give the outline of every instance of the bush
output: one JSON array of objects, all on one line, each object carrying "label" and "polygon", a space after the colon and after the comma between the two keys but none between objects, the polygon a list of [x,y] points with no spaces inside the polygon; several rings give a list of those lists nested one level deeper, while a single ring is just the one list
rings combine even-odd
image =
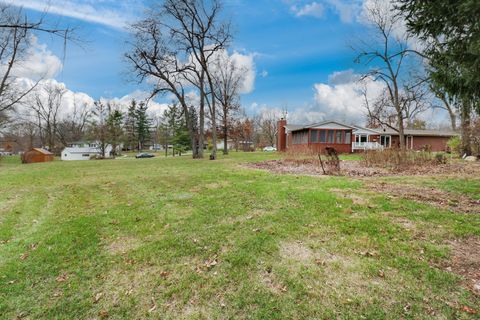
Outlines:
[{"label": "bush", "polygon": [[450,138],[448,142],[447,143],[448,149],[449,147],[450,152],[453,152],[459,155],[461,152],[461,139],[459,136],[455,136],[451,138]]},{"label": "bush", "polygon": [[447,158],[445,154],[443,153],[438,153],[436,154],[435,155],[435,159],[438,164],[446,164],[447,162]]},{"label": "bush", "polygon": [[397,169],[404,169],[413,166],[431,165],[433,164],[446,163],[446,159],[442,154],[439,159],[430,152],[422,151],[405,150],[395,149],[387,149],[379,151],[366,151],[364,155],[364,159],[366,166],[374,167],[376,166]]}]

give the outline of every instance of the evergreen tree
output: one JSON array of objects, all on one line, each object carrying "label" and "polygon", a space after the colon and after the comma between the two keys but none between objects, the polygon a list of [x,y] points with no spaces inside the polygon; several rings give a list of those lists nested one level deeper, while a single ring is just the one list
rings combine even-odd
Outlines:
[{"label": "evergreen tree", "polygon": [[112,147],[112,156],[117,156],[117,149],[123,136],[123,131],[122,124],[124,116],[122,112],[118,109],[112,110],[112,107],[109,103],[109,115],[107,120],[108,136],[108,140]]},{"label": "evergreen tree", "polygon": [[400,0],[398,6],[405,16],[409,31],[424,40],[425,48],[423,53],[428,59],[430,67],[430,77],[436,89],[446,92],[452,103],[458,100],[460,110],[462,133],[462,152],[470,154],[471,150],[470,132],[471,118],[473,111],[480,113],[480,26],[479,22],[480,2],[475,0],[444,1]]},{"label": "evergreen tree", "polygon": [[125,133],[125,137],[124,144],[125,142],[125,147],[131,150],[135,150],[138,146],[137,131],[137,121],[136,117],[137,105],[136,101],[133,99],[129,105],[125,119],[124,128]]},{"label": "evergreen tree", "polygon": [[180,154],[189,147],[191,141],[190,140],[189,133],[185,122],[185,118],[182,111],[177,104],[172,104],[163,113],[160,125],[160,130],[162,134],[162,141],[165,147],[165,151],[167,155],[168,149],[168,145],[173,145],[174,149]]},{"label": "evergreen tree", "polygon": [[94,109],[92,113],[95,117],[91,125],[92,131],[92,135],[95,139],[98,144],[98,147],[102,157],[105,158],[106,156],[106,150],[108,143],[108,130],[107,121],[109,117],[109,111],[107,106],[100,100],[94,102]]},{"label": "evergreen tree", "polygon": [[151,118],[150,120],[147,113],[148,107],[144,102],[140,102],[138,106],[135,111],[136,129],[136,137],[138,145],[138,150],[142,150],[147,142],[151,140],[151,131],[150,133],[151,125]]}]

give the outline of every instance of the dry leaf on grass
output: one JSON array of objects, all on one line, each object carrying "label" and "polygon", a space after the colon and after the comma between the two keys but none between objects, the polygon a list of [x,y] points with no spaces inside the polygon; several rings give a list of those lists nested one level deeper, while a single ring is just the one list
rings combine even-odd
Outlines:
[{"label": "dry leaf on grass", "polygon": [[100,318],[104,319],[109,317],[109,315],[108,311],[104,310],[101,310],[98,315],[100,316]]},{"label": "dry leaf on grass", "polygon": [[150,309],[147,311],[150,313],[154,312],[157,308],[157,305],[154,298],[153,297],[151,298],[152,304],[152,305]]},{"label": "dry leaf on grass", "polygon": [[101,292],[97,293],[94,297],[94,303],[98,303],[101,298],[103,297],[103,293]]},{"label": "dry leaf on grass", "polygon": [[476,310],[473,309],[467,306],[463,306],[462,310],[467,313],[471,314],[475,314],[477,313]]},{"label": "dry leaf on grass", "polygon": [[58,282],[64,282],[68,280],[69,279],[69,275],[66,273],[64,273],[60,275],[56,278],[57,283]]}]

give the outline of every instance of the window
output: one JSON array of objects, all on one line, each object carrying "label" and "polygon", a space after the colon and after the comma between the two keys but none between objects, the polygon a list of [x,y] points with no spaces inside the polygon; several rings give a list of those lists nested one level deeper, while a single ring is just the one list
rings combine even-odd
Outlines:
[{"label": "window", "polygon": [[342,144],[343,131],[336,131],[336,143],[338,144]]},{"label": "window", "polygon": [[90,154],[82,154],[82,157],[90,157]]},{"label": "window", "polygon": [[345,131],[345,139],[344,143],[346,144],[350,144],[351,142],[351,132],[347,131]]},{"label": "window", "polygon": [[318,143],[318,131],[316,130],[311,130],[310,133],[310,142],[313,143]]},{"label": "window", "polygon": [[320,140],[319,138],[320,143],[326,143],[326,130],[320,130]]},{"label": "window", "polygon": [[385,147],[390,147],[391,137],[389,136],[381,136],[380,139],[380,144]]},{"label": "window", "polygon": [[332,130],[328,130],[328,143],[334,143],[334,131]]},{"label": "window", "polygon": [[301,143],[304,144],[308,144],[308,131],[303,131],[302,134],[302,138]]},{"label": "window", "polygon": [[299,144],[308,143],[308,132],[303,131],[303,132],[302,132],[299,131],[291,133],[293,134],[293,144]]}]

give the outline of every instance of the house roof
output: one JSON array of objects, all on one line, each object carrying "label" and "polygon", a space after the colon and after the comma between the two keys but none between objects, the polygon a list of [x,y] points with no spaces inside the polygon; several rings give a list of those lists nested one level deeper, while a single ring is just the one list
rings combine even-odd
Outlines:
[{"label": "house roof", "polygon": [[324,122],[315,123],[308,125],[292,125],[286,124],[285,128],[290,131],[295,131],[312,128],[323,127],[329,124],[335,124],[335,125],[351,129],[355,129],[355,127],[348,125],[335,121],[322,121]]},{"label": "house roof", "polygon": [[283,126],[289,131],[293,131],[298,130],[304,128],[304,125],[287,124],[287,125]]},{"label": "house roof", "polygon": [[368,128],[357,126],[355,124],[354,134],[357,133],[364,133],[377,134],[381,134],[381,132],[377,129]]},{"label": "house roof", "polygon": [[53,153],[49,152],[49,151],[42,148],[33,148],[31,149],[42,154],[47,155],[53,155]]},{"label": "house roof", "polygon": [[[431,136],[446,137],[459,136],[460,134],[456,132],[449,130],[429,130],[409,129],[405,129],[404,131],[405,135],[418,136]],[[390,128],[381,128],[379,129],[373,129],[376,131],[382,134],[398,135],[397,131]]]},{"label": "house roof", "polygon": [[[373,134],[381,134],[398,135],[398,132],[390,128],[367,128],[359,126],[353,125],[349,125],[336,121],[322,121],[324,122],[315,123],[307,125],[288,124],[284,126],[290,132],[319,127],[325,127],[329,124],[335,124],[335,125],[353,129],[355,131],[366,132],[370,132]],[[418,136],[429,136],[446,137],[459,136],[460,134],[456,132],[449,130],[428,130],[408,129],[404,129],[405,135]]]},{"label": "house roof", "polygon": [[84,154],[91,153],[100,153],[100,151],[98,148],[82,147],[67,147],[61,152],[80,153]]}]

